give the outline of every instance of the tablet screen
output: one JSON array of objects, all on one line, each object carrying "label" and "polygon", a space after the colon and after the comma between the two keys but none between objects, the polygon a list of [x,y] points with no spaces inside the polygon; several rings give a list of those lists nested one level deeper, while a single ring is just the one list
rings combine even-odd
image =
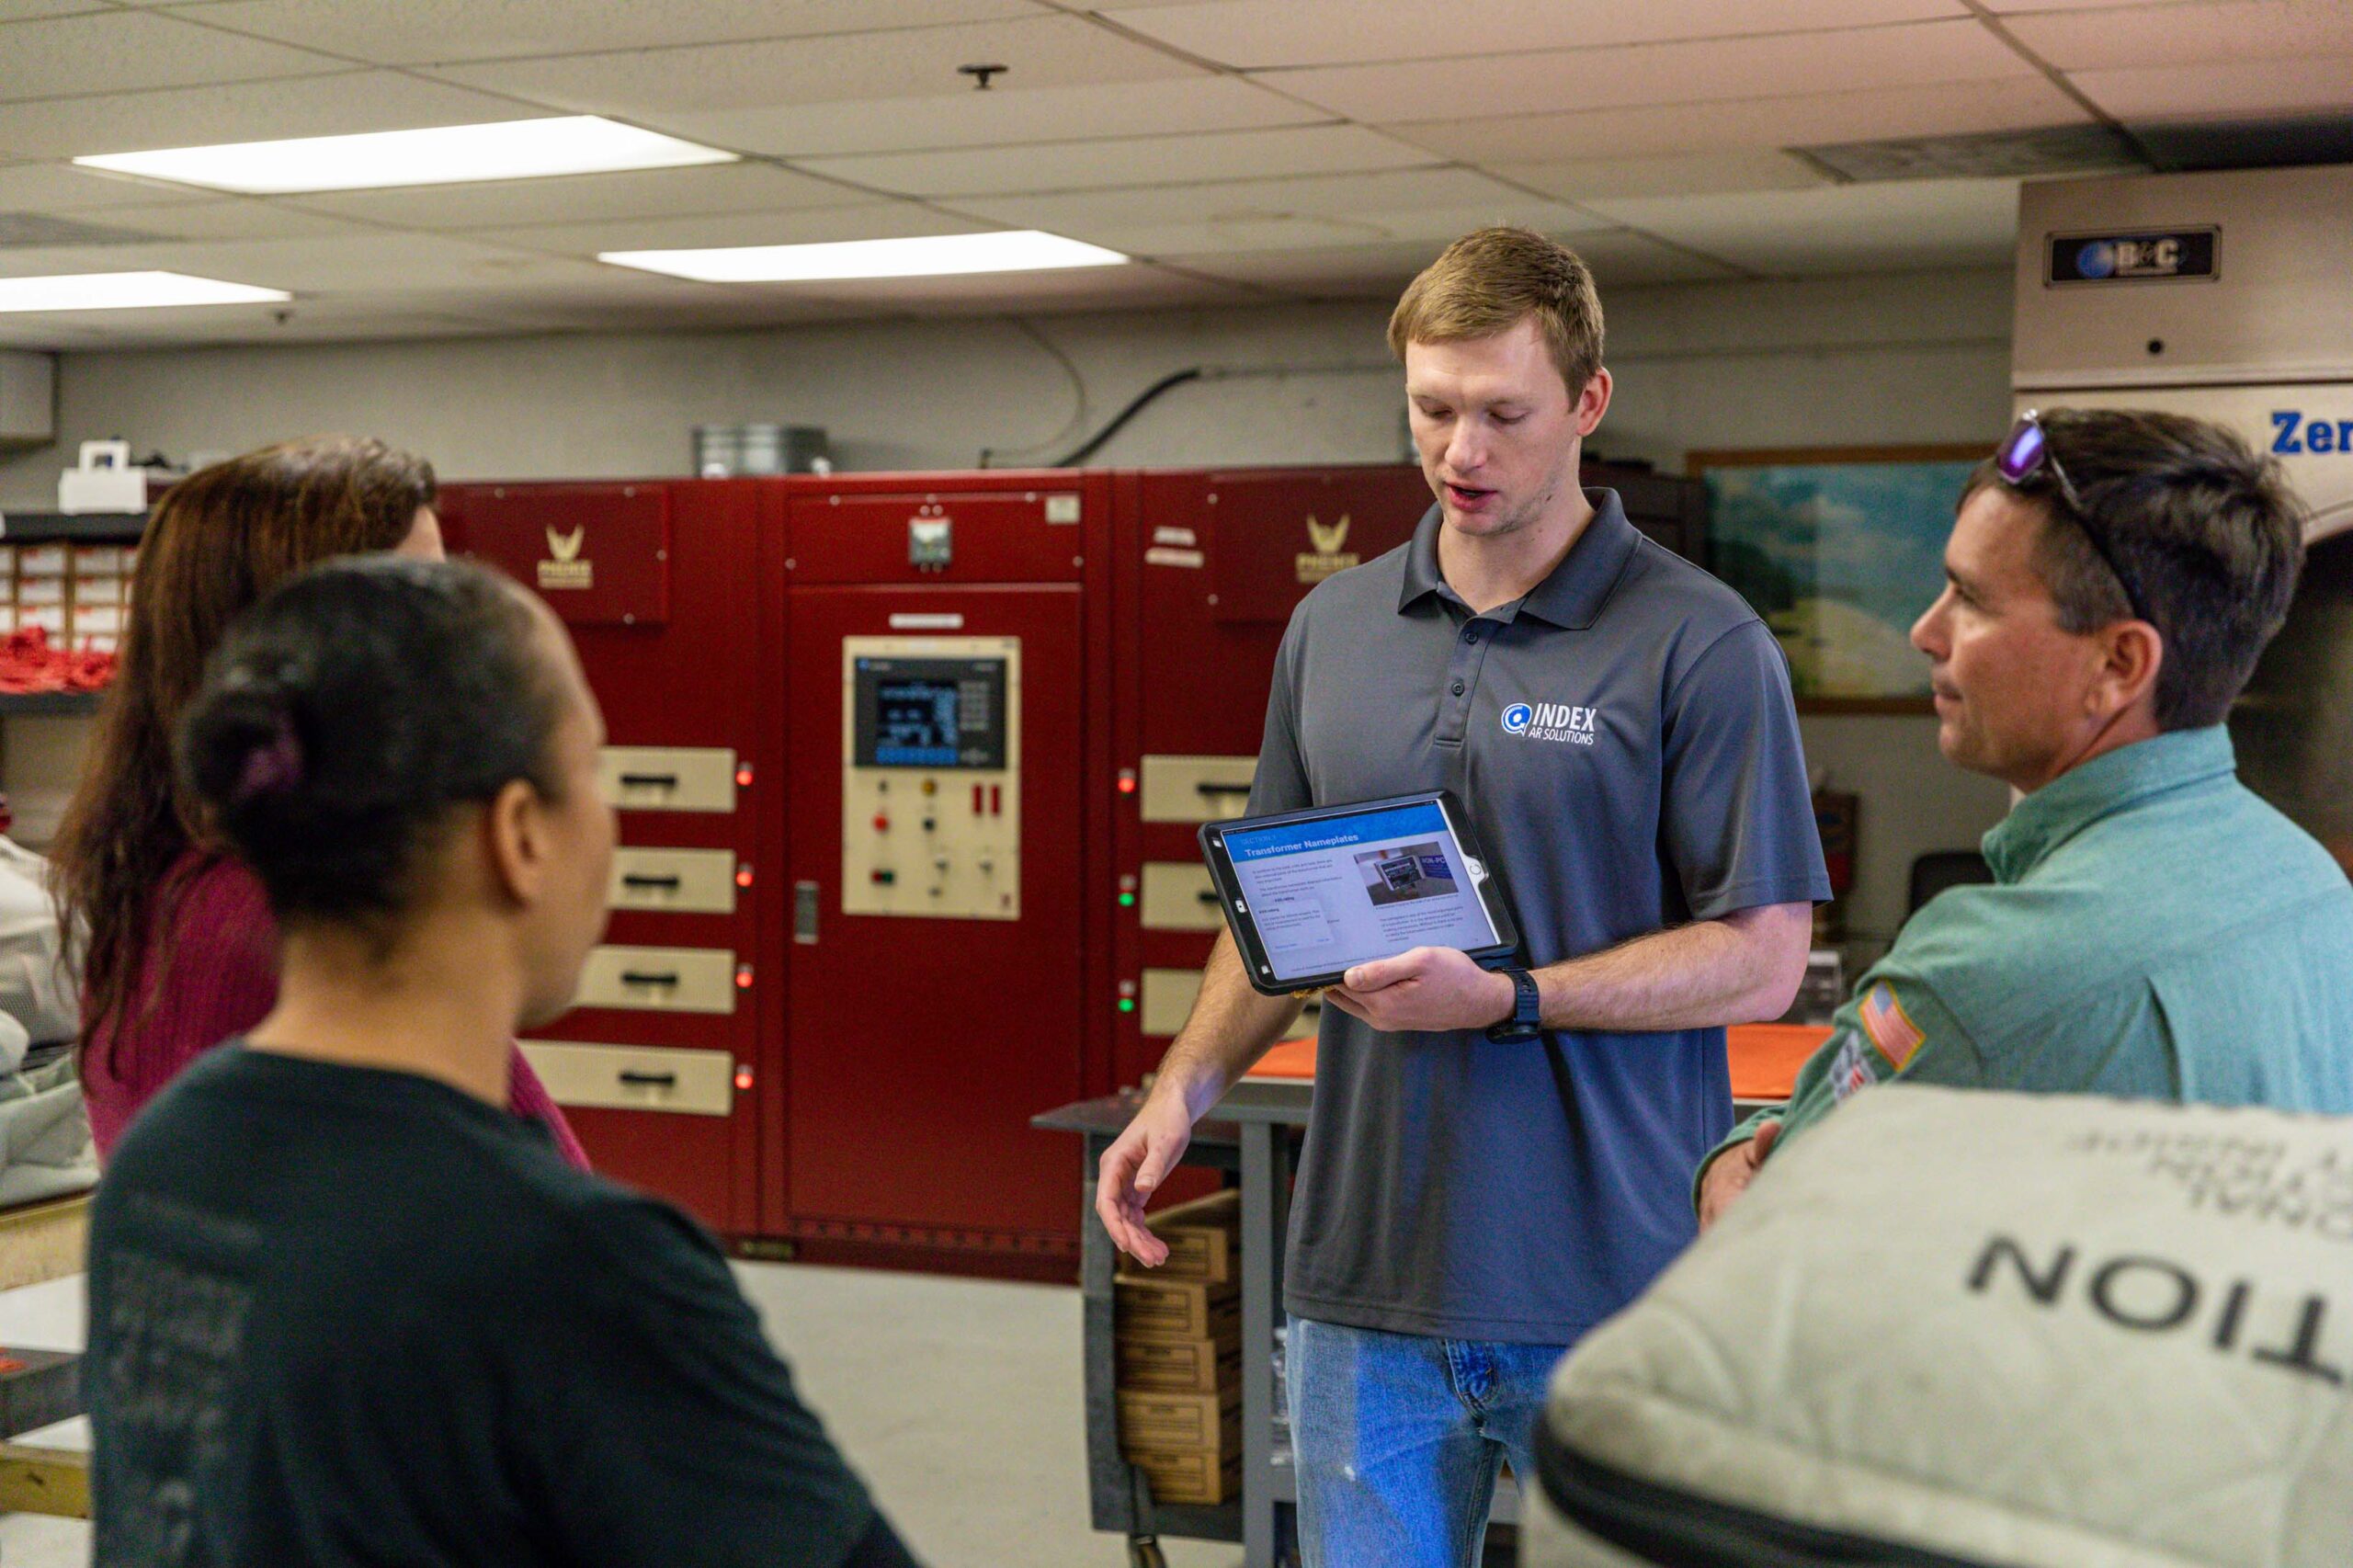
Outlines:
[{"label": "tablet screen", "polygon": [[1359,813],[1226,832],[1223,845],[1277,981],[1330,974],[1359,962],[1389,957],[1418,946],[1441,946],[1471,950],[1494,947],[1499,940],[1449,822],[1435,801]]}]

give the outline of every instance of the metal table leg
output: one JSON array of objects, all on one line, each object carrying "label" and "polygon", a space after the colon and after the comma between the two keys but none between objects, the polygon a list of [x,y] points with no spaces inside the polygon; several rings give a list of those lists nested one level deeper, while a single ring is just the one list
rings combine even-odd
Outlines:
[{"label": "metal table leg", "polygon": [[1291,1494],[1289,1470],[1278,1472],[1271,1462],[1273,1377],[1270,1358],[1282,1295],[1281,1272],[1291,1164],[1289,1128],[1259,1120],[1240,1127],[1243,1387],[1243,1506],[1245,1568],[1276,1568],[1281,1540],[1280,1517]]}]

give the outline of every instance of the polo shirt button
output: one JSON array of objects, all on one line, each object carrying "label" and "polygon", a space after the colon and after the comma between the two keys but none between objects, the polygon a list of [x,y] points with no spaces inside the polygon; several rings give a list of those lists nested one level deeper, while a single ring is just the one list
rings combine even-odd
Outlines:
[{"label": "polo shirt button", "polygon": [[1475,628],[1466,628],[1463,632],[1463,641],[1467,643],[1475,643],[1478,639],[1478,633]]},{"label": "polo shirt button", "polygon": [[1457,680],[1451,685],[1451,694],[1458,697],[1463,694],[1466,687],[1462,681]]}]

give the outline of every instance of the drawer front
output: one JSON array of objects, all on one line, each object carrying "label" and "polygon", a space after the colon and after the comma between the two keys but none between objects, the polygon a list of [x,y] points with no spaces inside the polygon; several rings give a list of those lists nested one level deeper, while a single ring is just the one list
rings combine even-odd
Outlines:
[{"label": "drawer front", "polygon": [[711,949],[601,946],[590,952],[574,1001],[575,1007],[601,1007],[710,1014],[733,1014],[736,1006],[735,959],[732,951]]},{"label": "drawer front", "polygon": [[735,856],[728,850],[622,847],[616,851],[608,906],[617,910],[732,915],[736,904]]},{"label": "drawer front", "polygon": [[735,809],[735,753],[729,748],[607,746],[600,754],[598,769],[599,790],[607,802],[622,810],[731,812]]},{"label": "drawer front", "polygon": [[733,1062],[725,1051],[635,1047],[575,1042],[525,1040],[519,1049],[558,1105],[724,1117],[732,1111]]},{"label": "drawer front", "polygon": [[[1201,975],[1199,970],[1148,968],[1142,971],[1138,1017],[1142,1033],[1146,1036],[1173,1037],[1181,1029],[1198,995]],[[1315,1034],[1320,1025],[1322,1002],[1320,994],[1306,1000],[1287,1038],[1299,1038]]]},{"label": "drawer front", "polygon": [[1142,867],[1140,903],[1141,922],[1145,930],[1212,931],[1224,927],[1222,905],[1207,867],[1199,863],[1148,862]]},{"label": "drawer front", "polygon": [[1199,823],[1244,816],[1257,759],[1253,756],[1146,756],[1142,758],[1140,776],[1140,810],[1143,822]]}]

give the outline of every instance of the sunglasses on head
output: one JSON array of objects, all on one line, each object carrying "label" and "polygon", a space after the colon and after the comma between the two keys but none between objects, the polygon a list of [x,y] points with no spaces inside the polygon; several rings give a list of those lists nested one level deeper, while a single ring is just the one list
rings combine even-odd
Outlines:
[{"label": "sunglasses on head", "polygon": [[2134,584],[2088,516],[2070,478],[2052,452],[2037,410],[2027,409],[1997,449],[1994,460],[1996,471],[2010,486],[2023,490],[2040,476],[2047,474],[2063,502],[2065,513],[2109,569],[2121,589],[2135,619],[2153,620]]}]

